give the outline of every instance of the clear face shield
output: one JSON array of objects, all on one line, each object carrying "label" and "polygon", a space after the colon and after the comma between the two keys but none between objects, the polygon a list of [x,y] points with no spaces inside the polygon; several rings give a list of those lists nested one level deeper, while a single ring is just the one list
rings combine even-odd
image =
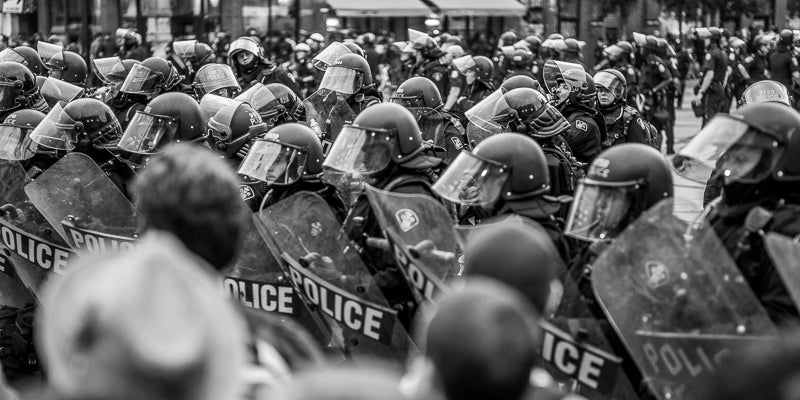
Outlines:
[{"label": "clear face shield", "polygon": [[678,152],[683,164],[677,166],[679,174],[693,180],[703,181],[709,179],[714,171],[723,177],[725,184],[736,182],[754,184],[766,179],[775,169],[785,151],[785,147],[781,146],[776,135],[753,128],[743,121],[721,113],[710,120],[708,124],[694,137],[690,143]]},{"label": "clear face shield", "polygon": [[346,125],[339,134],[329,152],[323,165],[324,168],[359,176],[368,176],[382,171],[390,165],[397,138],[394,131],[367,129],[352,125]]},{"label": "clear face shield", "polygon": [[60,104],[56,104],[38,126],[30,133],[30,139],[45,149],[63,151],[72,151],[75,147],[75,141],[79,132],[75,121],[66,114]]},{"label": "clear face shield", "polygon": [[157,154],[160,146],[175,140],[178,127],[178,121],[174,118],[137,111],[135,116],[130,121],[117,147],[126,152],[141,155],[148,155]]},{"label": "clear face shield", "polygon": [[466,206],[472,206],[487,207],[491,206],[500,198],[502,189],[510,174],[509,167],[491,160],[485,159],[477,155],[464,151],[452,163],[433,186],[433,191],[446,200]]},{"label": "clear face shield", "polygon": [[30,137],[32,129],[20,127],[8,124],[0,124],[0,160],[24,161],[32,157],[36,154],[38,146]]},{"label": "clear face shield", "polygon": [[637,209],[643,192],[640,184],[632,182],[611,186],[606,183],[584,179],[580,184],[576,192],[565,229],[566,234],[581,240],[593,242],[613,240],[641,210]]},{"label": "clear face shield", "polygon": [[303,175],[307,158],[307,152],[305,148],[277,142],[266,139],[261,139],[254,142],[239,168],[238,173],[255,180],[265,182],[271,185],[290,185],[298,181]]},{"label": "clear face shield", "polygon": [[363,72],[353,69],[335,65],[329,67],[325,72],[320,84],[320,89],[324,89],[348,95],[354,94],[360,91],[364,85],[364,79]]}]

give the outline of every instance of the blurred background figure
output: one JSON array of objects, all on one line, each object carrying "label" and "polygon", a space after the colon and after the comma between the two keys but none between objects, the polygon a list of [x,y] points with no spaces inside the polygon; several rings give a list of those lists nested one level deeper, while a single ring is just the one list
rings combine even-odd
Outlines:
[{"label": "blurred background figure", "polygon": [[236,398],[240,391],[240,376],[245,362],[246,338],[243,321],[229,301],[222,295],[219,285],[202,261],[185,250],[179,241],[166,234],[152,234],[142,242],[137,250],[82,259],[71,266],[70,273],[62,279],[49,281],[43,292],[38,347],[47,368],[50,394],[52,399],[211,400]]}]

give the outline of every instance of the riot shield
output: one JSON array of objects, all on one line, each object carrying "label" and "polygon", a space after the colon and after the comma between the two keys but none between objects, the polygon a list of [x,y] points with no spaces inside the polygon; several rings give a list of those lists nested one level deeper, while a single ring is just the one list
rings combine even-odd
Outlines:
[{"label": "riot shield", "polygon": [[444,206],[428,196],[415,194],[402,194],[385,191],[367,185],[365,191],[374,213],[383,231],[389,246],[411,287],[415,289],[419,300],[434,301],[439,295],[447,290],[445,282],[458,276],[461,271],[457,258],[457,241],[453,227],[454,221]]},{"label": "riot shield", "polygon": [[363,357],[373,357],[402,364],[410,351],[415,349],[407,333],[397,319],[397,312],[391,308],[355,249],[349,246],[346,238],[341,235],[341,226],[330,207],[319,195],[309,192],[300,192],[264,210],[259,216],[257,227],[262,237],[279,256],[294,288],[320,317],[328,321],[333,329],[334,342],[341,344],[343,353],[357,360]]},{"label": "riot shield", "polygon": [[595,294],[653,393],[661,400],[678,400],[687,397],[695,385],[707,379],[730,355],[749,343],[767,339],[776,334],[775,328],[731,258],[711,228],[705,225],[691,229],[672,215],[672,200],[665,200],[655,206],[627,228],[595,262],[592,277]]},{"label": "riot shield", "polygon": [[304,100],[306,112],[306,121],[308,124],[320,138],[322,142],[324,155],[326,156],[334,141],[345,124],[352,123],[356,116],[355,112],[351,109],[342,93],[321,89]]},{"label": "riot shield", "polygon": [[277,315],[281,318],[289,318],[303,326],[313,335],[322,346],[329,344],[331,340],[329,326],[308,308],[306,304],[293,288],[291,282],[278,261],[260,236],[256,227],[257,213],[247,220],[244,235],[238,255],[232,264],[221,272],[223,276],[223,284],[226,291],[243,306],[260,311]]},{"label": "riot shield", "polygon": [[786,236],[774,233],[768,233],[765,240],[766,248],[771,259],[781,277],[783,282],[796,306],[800,305],[800,245],[791,238]]},{"label": "riot shield", "polygon": [[27,198],[24,191],[24,186],[29,180],[21,165],[14,161],[0,161],[0,223],[1,252],[5,262],[2,269],[6,274],[0,277],[0,291],[8,290],[9,298],[19,291],[12,285],[6,285],[6,275],[16,275],[25,287],[37,298],[40,284],[51,274],[63,274],[67,266],[67,260],[73,254],[63,240],[45,218]]},{"label": "riot shield", "polygon": [[87,155],[80,153],[69,153],[33,181],[25,186],[25,192],[30,200],[71,247],[77,251],[87,251],[91,253],[119,250],[127,250],[133,248],[138,237],[137,226],[137,212],[135,208],[100,168]]}]

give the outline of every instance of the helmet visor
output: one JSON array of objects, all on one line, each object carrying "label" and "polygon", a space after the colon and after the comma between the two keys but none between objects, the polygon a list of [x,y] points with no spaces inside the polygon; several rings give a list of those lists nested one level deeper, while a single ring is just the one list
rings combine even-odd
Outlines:
[{"label": "helmet visor", "polygon": [[56,104],[38,126],[30,133],[30,139],[40,146],[48,149],[55,150],[70,151],[74,149],[74,138],[77,134],[75,121],[63,111],[61,104]]},{"label": "helmet visor", "polygon": [[[466,117],[475,127],[485,131],[490,135],[502,132],[507,126],[507,120],[509,115],[512,110],[505,100],[501,89],[500,88],[465,112]],[[504,121],[506,125],[502,125]]]},{"label": "helmet visor", "polygon": [[742,100],[743,104],[751,104],[767,102],[776,102],[791,106],[791,103],[788,92],[785,86],[780,83],[774,81],[764,80],[751,85],[742,93]]},{"label": "helmet visor", "polygon": [[250,104],[253,109],[258,111],[264,117],[263,113],[274,114],[274,112],[270,113],[274,107],[268,107],[275,103],[277,99],[273,92],[264,85],[260,83],[256,83],[248,89],[237,96],[235,99],[246,103]]},{"label": "helmet visor", "polygon": [[166,78],[160,73],[155,71],[140,63],[133,66],[130,72],[127,76],[121,87],[121,91],[123,92],[135,94],[157,94],[166,83]]},{"label": "helmet visor", "polygon": [[361,71],[339,66],[330,66],[325,72],[320,84],[320,89],[328,89],[328,90],[344,94],[353,94],[357,92],[363,87],[364,79],[363,74]]},{"label": "helmet visor", "polygon": [[577,91],[588,86],[586,79],[586,75],[582,66],[578,64],[571,63],[552,60],[548,60],[543,67],[543,79],[548,92],[552,93],[563,85],[567,85],[566,88],[571,92]]},{"label": "helmet visor", "polygon": [[162,116],[150,114],[141,111],[137,111],[127,127],[118,145],[119,148],[130,153],[141,154],[154,154],[161,143],[168,143],[174,140],[178,125],[176,120]]},{"label": "helmet visor", "polygon": [[566,234],[579,239],[591,242],[614,239],[627,224],[628,216],[633,214],[633,208],[637,203],[637,197],[640,191],[634,183],[628,186],[607,186],[594,183],[588,180],[584,180],[577,189],[565,230]]},{"label": "helmet visor", "polygon": [[256,180],[276,185],[288,185],[297,182],[303,174],[307,156],[306,152],[298,147],[284,145],[280,143],[267,140],[257,140],[252,145],[247,155],[240,166],[238,173]]},{"label": "helmet visor", "polygon": [[726,115],[717,115],[696,135],[689,144],[679,151],[678,155],[684,158],[683,163],[679,167],[678,173],[690,179],[701,181],[707,180],[715,168],[718,173],[723,175],[726,182],[756,183],[762,180],[772,173],[783,151],[781,146],[773,146],[775,139],[766,134],[751,127],[743,121]]},{"label": "helmet visor", "polygon": [[344,55],[353,53],[348,48],[341,43],[337,42],[332,42],[316,56],[311,60],[314,67],[320,70],[324,71],[340,57]]},{"label": "helmet visor", "polygon": [[196,40],[185,40],[181,41],[177,41],[173,42],[172,48],[174,53],[178,56],[182,58],[190,58],[195,56],[195,46],[197,42]]},{"label": "helmet visor", "polygon": [[115,84],[123,81],[127,75],[127,72],[120,58],[118,57],[108,57],[104,58],[97,58],[92,60],[92,65],[97,76],[106,84]]},{"label": "helmet visor", "polygon": [[465,151],[458,156],[433,186],[433,191],[446,200],[456,203],[469,206],[490,206],[496,202],[509,175],[509,169],[503,165],[480,157]]},{"label": "helmet visor", "polygon": [[27,128],[23,128],[11,125],[0,124],[0,159],[5,160],[11,160],[20,161],[29,159],[36,154],[37,147],[36,143],[32,141],[29,135],[31,129]]},{"label": "helmet visor", "polygon": [[48,104],[55,104],[59,102],[67,103],[83,95],[85,89],[76,85],[51,77],[47,77],[42,85],[40,89],[40,94],[44,97]]},{"label": "helmet visor", "polygon": [[594,77],[595,84],[604,88],[613,94],[616,100],[620,100],[624,98],[625,86],[618,78],[611,73],[603,71],[599,71],[601,72],[596,73]]},{"label": "helmet visor", "polygon": [[369,130],[348,124],[342,129],[331,148],[323,166],[327,168],[353,174],[366,175],[381,171],[387,167],[391,161],[392,155],[396,140],[396,136],[393,131],[379,130]]},{"label": "helmet visor", "polygon": [[232,107],[233,111],[237,107],[243,103],[237,100],[211,94],[208,94],[201,99],[200,103],[200,107],[203,114],[204,120],[207,124],[209,120],[217,114],[221,109],[228,107]]},{"label": "helmet visor", "polygon": [[13,109],[17,108],[20,104],[18,102],[18,97],[20,94],[20,90],[14,82],[0,81],[0,111],[4,111]]},{"label": "helmet visor", "polygon": [[233,56],[237,52],[242,51],[246,51],[256,56],[260,56],[259,45],[256,41],[249,38],[238,38],[231,44],[228,53],[229,56]]},{"label": "helmet visor", "polygon": [[27,59],[11,48],[6,48],[0,52],[0,61],[12,61],[26,65],[29,63]]},{"label": "helmet visor", "polygon": [[466,74],[469,71],[476,69],[477,65],[471,55],[466,55],[458,58],[452,61],[453,66],[462,74]]},{"label": "helmet visor", "polygon": [[66,69],[66,65],[64,55],[64,50],[61,46],[41,41],[37,42],[37,51],[45,66],[49,69],[57,69],[61,70]]},{"label": "helmet visor", "polygon": [[207,64],[199,69],[196,74],[193,86],[198,95],[202,96],[206,94],[222,88],[234,88],[238,91],[240,87],[230,66],[222,64]]}]

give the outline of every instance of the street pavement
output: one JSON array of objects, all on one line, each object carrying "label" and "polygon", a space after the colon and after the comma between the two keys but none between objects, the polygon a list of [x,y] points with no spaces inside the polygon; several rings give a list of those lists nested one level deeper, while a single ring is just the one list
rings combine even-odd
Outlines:
[{"label": "street pavement", "polygon": [[[679,218],[688,222],[693,221],[703,212],[702,201],[705,185],[701,183],[683,178],[673,172],[674,196],[675,194],[674,207],[674,214]],[[691,108],[692,90],[697,81],[687,81],[682,108],[676,110],[675,143],[675,150],[677,151],[687,144],[692,138],[701,128],[701,119],[694,116]],[[672,156],[666,156],[668,162],[671,165]],[[665,149],[661,150],[665,153]]]}]

